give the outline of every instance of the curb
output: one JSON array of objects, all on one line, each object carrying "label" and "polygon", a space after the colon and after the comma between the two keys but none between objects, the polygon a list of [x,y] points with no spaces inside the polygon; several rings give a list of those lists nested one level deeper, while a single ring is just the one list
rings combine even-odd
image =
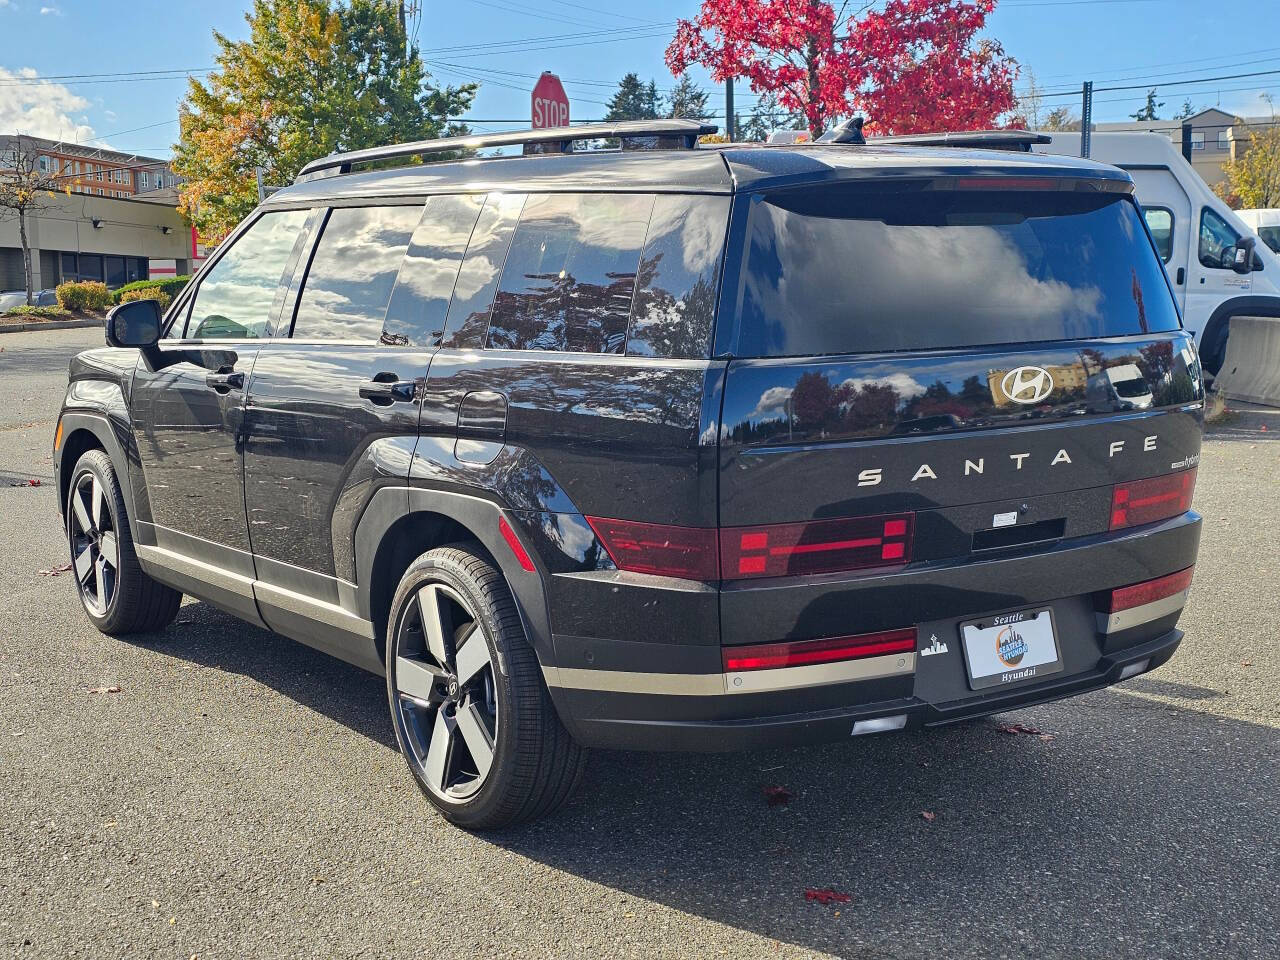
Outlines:
[{"label": "curb", "polygon": [[33,323],[9,324],[0,324],[0,334],[55,329],[81,329],[95,327],[103,328],[103,320],[73,320],[71,321],[53,321]]}]

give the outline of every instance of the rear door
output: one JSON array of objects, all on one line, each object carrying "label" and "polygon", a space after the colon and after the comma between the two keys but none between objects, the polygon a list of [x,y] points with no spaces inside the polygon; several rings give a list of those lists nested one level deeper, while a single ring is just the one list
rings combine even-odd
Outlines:
[{"label": "rear door", "polygon": [[[896,189],[831,186],[743,198],[746,242],[738,289],[721,297],[738,305],[724,398],[720,472],[724,636],[726,644],[837,636],[888,629],[1012,602],[999,583],[966,598],[923,588],[870,606],[840,591],[840,579],[971,562],[1108,531],[1112,484],[1193,464],[1199,448],[1199,373],[1159,265],[1130,197],[1035,180],[1040,189],[995,191],[922,183]],[[1124,368],[1127,397],[1115,390],[1107,370]]]},{"label": "rear door", "polygon": [[[278,337],[262,348],[249,383],[245,420],[244,476],[249,532],[257,570],[256,591],[264,619],[282,633],[307,636],[347,658],[376,662],[372,626],[356,618],[352,545],[355,525],[365,504],[379,487],[406,477],[417,435],[419,396],[439,332],[439,316],[434,328],[413,285],[425,282],[414,254],[436,230],[420,199],[398,203],[378,201],[317,212],[322,225],[308,260],[294,274]],[[352,653],[353,636],[364,642]],[[452,277],[439,281],[452,290]]]}]

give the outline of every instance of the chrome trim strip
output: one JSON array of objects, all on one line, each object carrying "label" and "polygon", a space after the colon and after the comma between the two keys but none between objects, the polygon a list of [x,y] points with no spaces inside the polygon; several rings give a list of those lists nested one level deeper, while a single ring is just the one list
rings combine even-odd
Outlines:
[{"label": "chrome trim strip", "polygon": [[914,671],[916,653],[902,653],[840,662],[725,674],[680,674],[544,667],[544,676],[548,686],[606,692],[680,696],[719,696],[795,689],[909,674]]},{"label": "chrome trim strip", "polygon": [[725,674],[725,692],[731,694],[777,691],[880,678],[913,673],[916,653],[910,652],[819,664]]},{"label": "chrome trim strip", "polygon": [[1116,633],[1162,618],[1178,611],[1185,606],[1187,595],[1185,590],[1171,596],[1145,604],[1114,613],[1096,613],[1098,631],[1105,635]]},{"label": "chrome trim strip", "polygon": [[280,587],[234,573],[223,568],[165,548],[135,543],[135,550],[142,561],[183,575],[259,603],[269,605],[334,627],[365,639],[375,639],[376,633],[373,624],[338,605],[314,599]]},{"label": "chrome trim strip", "polygon": [[204,562],[162,547],[135,543],[134,548],[140,560],[210,584],[251,600],[254,599],[253,580],[219,566]]},{"label": "chrome trim strip", "polygon": [[372,622],[365,620],[337,605],[313,599],[281,587],[256,580],[253,585],[259,603],[268,605],[321,622],[366,639],[374,639],[376,634]]}]

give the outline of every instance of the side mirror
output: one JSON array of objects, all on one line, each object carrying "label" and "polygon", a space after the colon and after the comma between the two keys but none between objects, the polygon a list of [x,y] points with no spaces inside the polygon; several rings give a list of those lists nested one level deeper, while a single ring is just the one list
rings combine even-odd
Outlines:
[{"label": "side mirror", "polygon": [[155,346],[159,339],[161,327],[161,314],[157,300],[142,299],[120,304],[108,313],[105,325],[107,343],[114,347],[130,347],[146,349]]},{"label": "side mirror", "polygon": [[1254,252],[1256,243],[1253,238],[1244,238],[1236,243],[1232,268],[1237,274],[1248,274],[1253,270],[1255,256]]}]

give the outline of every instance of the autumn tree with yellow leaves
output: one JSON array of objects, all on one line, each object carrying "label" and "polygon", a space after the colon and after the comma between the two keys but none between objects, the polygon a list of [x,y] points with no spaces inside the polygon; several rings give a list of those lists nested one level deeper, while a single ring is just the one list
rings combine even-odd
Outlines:
[{"label": "autumn tree with yellow leaves", "polygon": [[1273,126],[1265,130],[1250,132],[1248,151],[1240,157],[1222,164],[1226,179],[1214,189],[1234,207],[1248,209],[1280,207],[1280,127]]},{"label": "autumn tree with yellow leaves", "polygon": [[256,0],[246,19],[250,28],[249,39],[235,42],[214,31],[218,47],[217,66],[204,81],[192,77],[188,94],[180,108],[180,138],[172,167],[186,181],[181,188],[181,212],[211,241],[224,236],[257,205],[256,169],[262,167],[267,183],[289,184],[307,162],[330,153],[467,132],[456,120],[471,104],[477,85],[434,87],[415,47],[408,45],[393,5],[385,0]]},{"label": "autumn tree with yellow leaves", "polygon": [[58,170],[56,158],[46,156],[44,168],[40,162],[43,153],[35,141],[20,135],[13,138],[0,159],[0,220],[16,215],[19,225],[19,233],[24,265],[26,301],[29,306],[34,302],[32,261],[27,229],[28,218],[37,214],[61,193],[70,194],[70,176]]}]

